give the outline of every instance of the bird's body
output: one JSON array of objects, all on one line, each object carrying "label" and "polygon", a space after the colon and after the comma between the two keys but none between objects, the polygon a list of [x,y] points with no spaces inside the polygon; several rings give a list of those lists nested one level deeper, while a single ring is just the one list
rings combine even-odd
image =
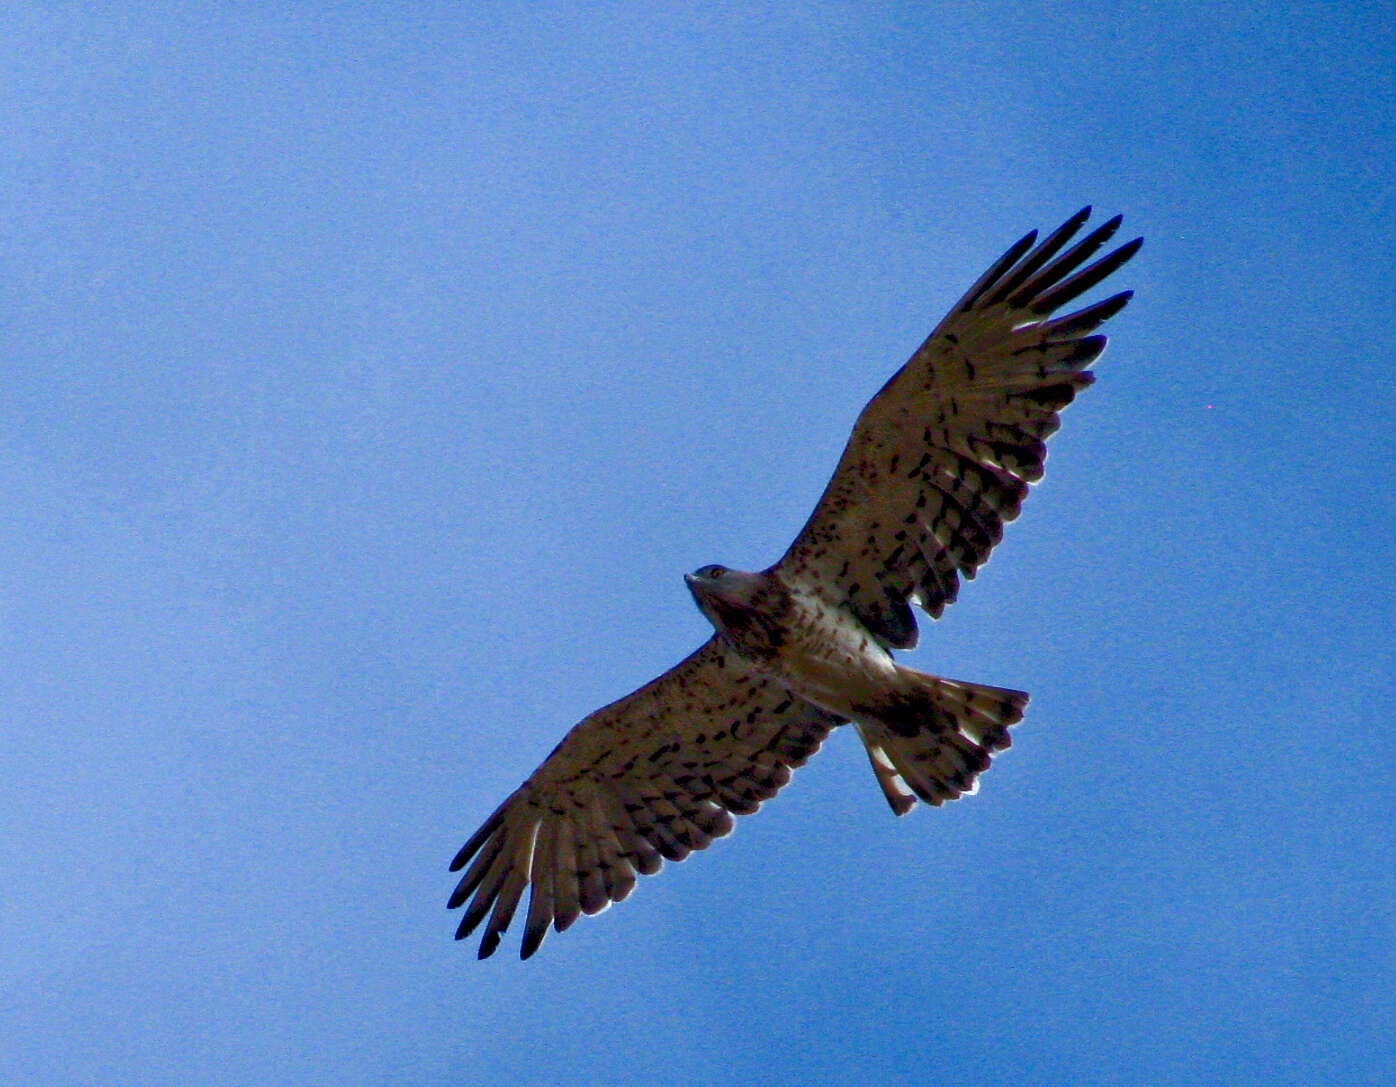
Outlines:
[{"label": "bird's body", "polygon": [[1087,265],[1120,224],[1118,216],[1068,247],[1090,212],[1086,208],[1039,244],[1028,234],[988,270],[864,409],[823,497],[784,557],[759,573],[707,566],[687,578],[690,591],[717,633],[702,648],[640,690],[586,717],[458,852],[451,869],[467,867],[448,905],[468,905],[456,935],[461,939],[488,917],[479,955],[492,954],[527,888],[532,886],[521,954],[531,956],[550,925],[559,931],[631,893],[635,880],[731,831],[733,815],[749,814],[782,787],[835,726],[854,723],[888,804],[900,816],[919,800],[935,805],[971,792],[1028,703],[1024,692],[936,677],[901,666],[891,652],[917,643],[913,605],[936,618],[986,559],[1043,469],[1046,439],[1059,427],[1058,412],[1093,380],[1086,368],[1104,349],[1105,337],[1091,334],[1130,300],[1127,291],[1060,318],[1050,314],[1106,278],[1138,251],[1138,239]]},{"label": "bird's body", "polygon": [[778,572],[751,573],[708,567],[686,579],[699,605],[722,638],[763,673],[817,707],[849,720],[865,716],[896,680],[898,667],[892,656],[850,612],[800,587],[786,585]]}]

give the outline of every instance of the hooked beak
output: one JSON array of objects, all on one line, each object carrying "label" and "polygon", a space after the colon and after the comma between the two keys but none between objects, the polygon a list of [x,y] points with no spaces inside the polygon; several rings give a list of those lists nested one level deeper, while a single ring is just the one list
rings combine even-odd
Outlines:
[{"label": "hooked beak", "polygon": [[684,574],[684,580],[699,611],[716,626],[720,625],[719,615],[723,601],[716,591],[711,579],[694,574]]},{"label": "hooked beak", "polygon": [[728,607],[739,606],[740,599],[731,586],[724,586],[716,579],[696,574],[685,574],[685,582],[691,594],[705,611],[710,607]]},{"label": "hooked beak", "polygon": [[701,603],[719,596],[712,579],[696,574],[684,574],[684,581],[691,594]]}]

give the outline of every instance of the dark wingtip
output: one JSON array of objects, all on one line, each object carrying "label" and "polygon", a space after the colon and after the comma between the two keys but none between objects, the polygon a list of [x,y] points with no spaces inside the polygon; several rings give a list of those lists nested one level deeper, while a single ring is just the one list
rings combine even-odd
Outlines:
[{"label": "dark wingtip", "polygon": [[455,940],[462,940],[468,937],[475,929],[483,918],[483,910],[468,910],[457,927],[455,935]]},{"label": "dark wingtip", "polygon": [[1066,365],[1074,368],[1087,366],[1102,354],[1107,344],[1107,337],[1103,335],[1085,336],[1078,340],[1065,361]]},{"label": "dark wingtip", "polygon": [[972,309],[985,292],[991,288],[1026,254],[1030,251],[1036,242],[1038,233],[1036,229],[1028,232],[1006,251],[999,258],[975,283],[960,301],[952,312],[964,312]]},{"label": "dark wingtip", "polygon": [[998,274],[991,278],[996,279],[1006,271],[1011,268],[1027,253],[1033,248],[1037,241],[1038,235],[1038,229],[1033,229],[1023,236],[1000,257]]},{"label": "dark wingtip", "polygon": [[1117,270],[1134,256],[1142,246],[1143,238],[1135,238],[1089,266],[1025,302],[1033,312],[1045,315],[1091,289]]},{"label": "dark wingtip", "polygon": [[1100,324],[1122,311],[1133,298],[1135,293],[1133,289],[1126,289],[1102,301],[1091,308]]},{"label": "dark wingtip", "polygon": [[[1069,218],[1053,231],[1009,273],[998,278],[992,293],[983,296],[983,301],[989,305],[998,304],[1014,295],[1024,283],[1035,277],[1060,251],[1067,242],[1077,234],[1092,212],[1091,206],[1087,205]],[[1091,238],[1097,238],[1105,227],[1093,232]]]},{"label": "dark wingtip", "polygon": [[506,802],[496,809],[460,849],[448,866],[448,870],[454,872],[463,867],[494,833],[503,822],[505,809],[510,802]]},{"label": "dark wingtip", "polygon": [[1118,293],[1081,311],[1044,323],[1043,332],[1055,341],[1089,333],[1098,328],[1124,308],[1133,297],[1133,290],[1126,290]]},{"label": "dark wingtip", "polygon": [[1124,309],[1133,298],[1135,293],[1133,289],[1127,289],[1105,300],[1102,306],[1102,321],[1114,316]]}]

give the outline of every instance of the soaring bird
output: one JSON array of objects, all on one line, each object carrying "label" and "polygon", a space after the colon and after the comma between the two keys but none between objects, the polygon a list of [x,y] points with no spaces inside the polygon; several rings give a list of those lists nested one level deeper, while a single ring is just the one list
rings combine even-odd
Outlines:
[{"label": "soaring bird", "polygon": [[1032,231],[1007,250],[972,286],[906,363],[865,406],[823,496],[784,557],[758,573],[707,565],[686,577],[687,587],[716,632],[700,649],[640,689],[584,718],[461,848],[449,868],[467,868],[448,902],[453,909],[468,903],[455,937],[462,940],[486,920],[478,957],[491,956],[531,886],[520,956],[531,957],[546,935],[627,897],[637,880],[731,832],[734,815],[750,814],[778,791],[838,725],[853,723],[864,744],[877,781],[894,814],[903,815],[919,800],[934,806],[971,792],[1022,716],[1029,696],[1021,691],[941,678],[899,665],[891,651],[915,647],[919,635],[912,604],[936,619],[957,596],[961,577],[972,579],[1044,470],[1045,440],[1059,428],[1059,411],[1094,380],[1087,368],[1106,347],[1097,329],[1126,305],[1133,292],[1121,292],[1065,316],[1052,316],[1119,269],[1143,244],[1136,238],[1088,264],[1120,227],[1119,215],[1074,241],[1092,210],[1087,206],[1040,242]]}]

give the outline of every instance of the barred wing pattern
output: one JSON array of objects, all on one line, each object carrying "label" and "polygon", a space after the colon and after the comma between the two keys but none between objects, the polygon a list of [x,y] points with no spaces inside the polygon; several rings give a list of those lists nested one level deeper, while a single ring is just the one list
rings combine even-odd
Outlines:
[{"label": "barred wing pattern", "polygon": [[1035,247],[1036,231],[1022,238],[979,279],[911,358],[866,406],[813,517],[775,568],[786,581],[814,589],[836,604],[849,606],[883,644],[893,649],[914,647],[918,633],[910,602],[937,618],[958,595],[960,575],[971,580],[1000,539],[1004,524],[1017,516],[1030,485],[1042,477],[1046,439],[1059,428],[1058,412],[1094,379],[1085,368],[1101,354],[1107,339],[1092,332],[1126,305],[1133,292],[1123,292],[1064,317],[1049,316],[1101,282],[1133,256],[1143,242],[1137,238],[1081,269],[1114,234],[1122,221],[1118,215],[1066,249],[1091,212],[1087,206]]},{"label": "barred wing pattern", "polygon": [[[790,549],[770,573],[853,613],[885,647],[910,648],[918,638],[912,603],[937,618],[958,594],[960,578],[973,578],[1043,470],[1046,440],[1059,426],[1058,412],[1094,379],[1086,368],[1106,346],[1096,330],[1130,301],[1126,291],[1060,318],[1051,315],[1110,276],[1139,250],[1139,238],[1088,264],[1119,228],[1119,216],[1069,245],[1090,215],[1087,207],[1040,243],[1027,234],[988,270],[864,410],[820,503]],[[466,908],[456,936],[463,939],[485,921],[479,957],[492,955],[527,889],[531,888],[521,951],[525,959],[536,951],[550,925],[558,931],[630,894],[637,874],[649,874],[730,832],[734,814],[749,814],[780,789],[842,719],[803,701],[714,639],[669,672],[577,725],[527,781],[490,817],[455,857],[451,870],[466,869],[448,905]],[[875,751],[868,750],[895,810],[902,810]]]},{"label": "barred wing pattern", "polygon": [[468,903],[456,939],[466,938],[487,917],[478,957],[491,956],[511,921],[526,887],[532,887],[520,954],[526,959],[540,946],[549,925],[561,933],[583,913],[594,914],[629,895],[637,875],[658,872],[664,859],[678,861],[732,831],[732,816],[751,813],[780,789],[842,720],[817,708],[754,672],[745,661],[714,638],[674,668],[625,698],[591,714],[570,732],[534,774],[498,808],[453,859],[452,872],[469,865],[450,899],[450,909]]}]

